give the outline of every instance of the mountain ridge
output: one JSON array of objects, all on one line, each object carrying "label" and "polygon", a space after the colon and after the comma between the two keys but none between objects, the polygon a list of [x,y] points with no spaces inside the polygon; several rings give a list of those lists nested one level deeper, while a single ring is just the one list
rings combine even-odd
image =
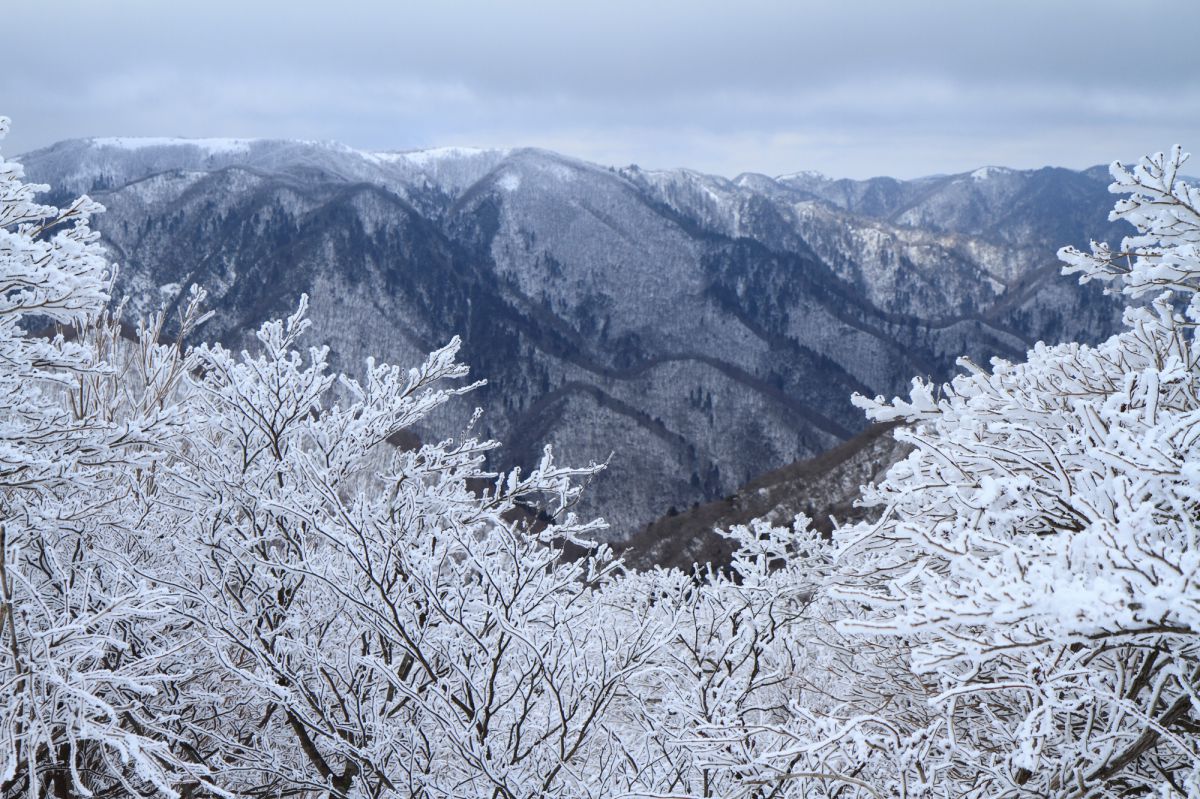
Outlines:
[{"label": "mountain ridge", "polygon": [[[1120,313],[1101,293],[1052,276],[1056,247],[1119,234],[1094,207],[1112,205],[1104,181],[1078,172],[997,173],[979,181],[967,173],[906,183],[793,185],[752,173],[729,179],[688,170],[616,169],[533,148],[493,151],[458,148],[367,154],[342,145],[262,140],[220,140],[208,147],[151,140],[134,148],[75,139],[21,157],[31,179],[53,185],[58,199],[89,192],[110,208],[95,224],[123,268],[118,285],[136,313],[179,302],[189,282],[209,288],[216,315],[202,334],[239,346],[263,319],[288,313],[300,291],[313,295],[314,340],[330,343],[337,363],[357,363],[368,354],[407,364],[455,334],[463,334],[465,360],[490,383],[473,398],[485,411],[480,431],[506,443],[495,465],[529,462],[548,443],[564,462],[614,461],[581,509],[609,516],[622,539],[669,507],[716,499],[763,473],[823,451],[866,427],[849,394],[898,393],[914,374],[947,378],[959,353],[984,363],[992,354],[1018,358],[1035,340],[1098,339],[1117,329]],[[455,435],[471,415],[466,407],[435,418],[424,435]],[[1002,205],[1018,217],[1017,234],[1002,233],[988,214]],[[1076,196],[1086,209],[1059,207],[1063,197]]]}]

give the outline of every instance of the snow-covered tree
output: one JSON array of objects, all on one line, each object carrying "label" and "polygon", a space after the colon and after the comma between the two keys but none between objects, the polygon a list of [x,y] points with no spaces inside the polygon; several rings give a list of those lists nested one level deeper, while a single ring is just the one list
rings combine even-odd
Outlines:
[{"label": "snow-covered tree", "polygon": [[197,656],[211,665],[181,693],[195,750],[228,791],[260,793],[306,790],[337,796],[578,796],[605,785],[602,722],[624,679],[658,643],[653,626],[616,628],[607,621],[596,590],[612,576],[612,556],[602,548],[586,561],[564,561],[560,544],[592,534],[600,522],[580,523],[568,510],[580,490],[571,481],[596,470],[558,468],[547,451],[537,470],[489,476],[482,471],[483,455],[493,444],[468,438],[398,452],[387,439],[465,389],[440,385],[467,373],[455,360],[457,339],[411,371],[369,363],[364,384],[327,370],[324,349],[311,349],[305,361],[293,347],[306,326],[302,308],[287,321],[267,323],[258,333],[259,351],[236,355],[218,346],[196,348],[187,429],[181,437],[172,476],[160,488],[182,512],[170,523],[172,540],[188,542],[159,581],[170,584],[205,643]]},{"label": "snow-covered tree", "polygon": [[[548,452],[532,473],[487,474],[482,458],[494,444],[469,437],[399,451],[388,440],[470,386],[447,385],[465,376],[454,340],[413,371],[369,363],[363,381],[329,371],[324,348],[297,351],[305,311],[261,327],[254,352],[160,343],[161,313],[127,342],[108,308],[110,271],[86,218],[100,207],[84,198],[65,211],[37,205],[17,166],[2,163],[0,190],[0,387],[5,404],[0,434],[0,586],[0,781],[5,795],[469,796],[528,797],[606,795],[623,765],[612,756],[612,708],[666,634],[655,617],[612,624],[614,558],[603,546],[581,561],[563,559],[562,544],[583,541],[603,524],[574,518],[575,480],[596,470],[560,468]],[[184,337],[201,321],[202,292],[195,292],[180,325]]]},{"label": "snow-covered tree", "polygon": [[915,448],[869,495],[883,510],[879,522],[840,528],[833,595],[868,609],[842,625],[847,632],[899,636],[913,645],[912,669],[936,687],[935,715],[925,729],[908,731],[914,742],[938,741],[888,791],[960,797],[1200,796],[1200,365],[1200,192],[1178,179],[1185,156],[1178,149],[1144,159],[1132,169],[1114,163],[1112,190],[1132,195],[1118,202],[1111,218],[1129,220],[1138,230],[1117,252],[1099,243],[1088,253],[1063,249],[1068,272],[1115,283],[1131,300],[1124,332],[1097,346],[1036,346],[1023,364],[994,360],[989,371],[964,360],[965,373],[944,387],[916,381],[908,401],[859,400],[873,419],[909,422],[897,435]]},{"label": "snow-covered tree", "polygon": [[839,632],[834,623],[849,610],[821,589],[833,566],[831,546],[799,516],[793,526],[781,528],[759,521],[727,531],[739,545],[729,570],[703,569],[691,576],[665,569],[630,575],[613,588],[627,597],[641,594],[643,601],[620,603],[636,618],[648,612],[659,615],[673,636],[656,654],[656,667],[636,674],[619,744],[630,795],[708,797],[834,797],[873,796],[873,784],[890,781],[899,768],[908,729],[924,725],[929,715],[918,680],[906,667],[904,644],[891,640],[868,640]]},{"label": "snow-covered tree", "polygon": [[[20,166],[0,159],[0,469],[0,792],[7,796],[129,795],[151,790],[170,795],[178,784],[196,784],[203,772],[176,755],[157,718],[146,713],[144,700],[172,679],[165,667],[176,643],[163,632],[174,598],[138,577],[129,567],[129,556],[137,548],[135,519],[162,444],[173,436],[179,421],[165,395],[174,376],[124,373],[113,355],[119,329],[105,314],[111,270],[87,222],[101,208],[85,196],[64,210],[40,204],[34,198],[41,187],[24,183]],[[143,355],[154,348],[144,337]]]}]

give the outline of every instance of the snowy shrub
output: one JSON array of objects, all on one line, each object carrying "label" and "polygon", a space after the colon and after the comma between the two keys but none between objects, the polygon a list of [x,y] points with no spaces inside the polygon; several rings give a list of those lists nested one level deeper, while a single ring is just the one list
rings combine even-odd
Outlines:
[{"label": "snowy shrub", "polygon": [[964,360],[965,373],[943,388],[915,381],[908,401],[857,400],[875,420],[902,419],[911,425],[897,434],[916,448],[868,496],[883,508],[881,521],[837,531],[838,564],[831,594],[868,610],[841,627],[850,632],[899,636],[912,644],[911,668],[937,690],[931,701],[938,712],[919,739],[939,739],[938,755],[924,761],[922,775],[897,775],[902,789],[956,797],[1037,796],[1195,795],[1200,669],[1200,356],[1196,338],[1200,312],[1200,192],[1177,179],[1186,156],[1177,150],[1145,159],[1132,170],[1114,163],[1112,191],[1131,194],[1111,214],[1138,228],[1118,252],[1098,244],[1087,254],[1067,247],[1059,255],[1084,280],[1109,280],[1131,298],[1150,297],[1126,309],[1126,331],[1095,347],[1072,344],[1034,347],[1023,364],[996,360],[988,371]]}]

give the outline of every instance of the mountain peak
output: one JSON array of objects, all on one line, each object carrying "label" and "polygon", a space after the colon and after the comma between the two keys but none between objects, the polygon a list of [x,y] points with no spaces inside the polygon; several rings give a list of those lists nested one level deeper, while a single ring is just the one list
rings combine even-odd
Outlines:
[{"label": "mountain peak", "polygon": [[1013,174],[1014,170],[1004,167],[989,165],[977,169],[970,173],[970,177],[976,182],[987,180],[996,176]]},{"label": "mountain peak", "polygon": [[815,170],[803,170],[795,172],[776,176],[774,180],[782,182],[801,182],[824,183],[832,182],[834,180],[822,172]]}]

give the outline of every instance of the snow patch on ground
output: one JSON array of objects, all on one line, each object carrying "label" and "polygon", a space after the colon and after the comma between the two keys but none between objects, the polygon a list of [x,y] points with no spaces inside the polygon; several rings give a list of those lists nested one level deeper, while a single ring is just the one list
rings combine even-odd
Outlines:
[{"label": "snow patch on ground", "polygon": [[558,163],[554,163],[549,166],[549,173],[553,178],[563,182],[573,181],[575,178],[575,172],[568,166]]},{"label": "snow patch on ground", "polygon": [[500,188],[507,192],[514,192],[520,188],[521,180],[517,174],[510,172],[505,172],[499,179],[497,183]]}]

